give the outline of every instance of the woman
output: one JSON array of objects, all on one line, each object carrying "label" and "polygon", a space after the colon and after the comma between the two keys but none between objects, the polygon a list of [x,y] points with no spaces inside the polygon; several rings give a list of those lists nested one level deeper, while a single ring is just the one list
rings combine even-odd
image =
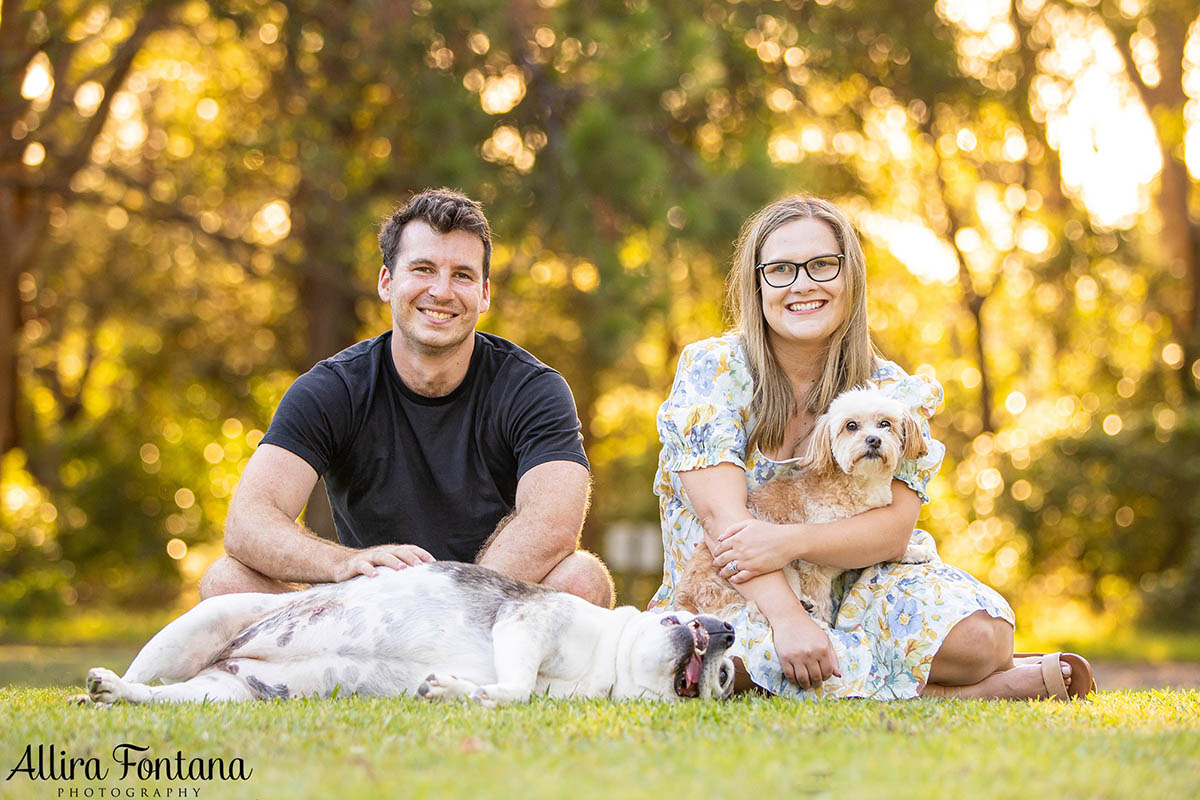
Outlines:
[{"label": "woman", "polygon": [[[671,395],[658,413],[658,427],[663,444],[655,490],[660,499],[665,553],[664,582],[650,606],[669,608],[681,569],[701,541],[714,553],[714,565],[762,612],[770,626],[743,613],[733,621],[739,637],[732,649],[742,677],[773,693],[894,699],[926,695],[990,698],[1081,694],[1091,687],[1090,667],[1076,655],[1038,656],[1013,659],[1013,612],[1001,596],[966,573],[940,562],[914,565],[883,563],[900,556],[913,536],[932,542],[928,533],[914,529],[928,482],[939,466],[946,448],[928,436],[928,421],[943,397],[939,384],[924,376],[911,376],[876,355],[867,327],[864,256],[858,238],[846,216],[828,201],[799,195],[770,204],[743,227],[728,285],[728,300],[738,331],[690,345],[683,351]],[[792,470],[819,416],[839,392],[869,380],[919,412],[930,454],[919,461],[904,463],[895,477],[892,504],[834,523],[777,525],[749,518],[747,491]],[[849,570],[835,589],[841,601],[831,632],[815,624],[786,583],[779,568],[796,558]]]}]

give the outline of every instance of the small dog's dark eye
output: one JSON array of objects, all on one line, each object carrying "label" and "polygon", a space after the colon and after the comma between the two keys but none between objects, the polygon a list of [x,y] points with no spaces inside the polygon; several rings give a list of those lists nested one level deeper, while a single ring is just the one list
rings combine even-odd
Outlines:
[{"label": "small dog's dark eye", "polygon": [[859,427],[858,423],[854,421],[849,421],[846,425],[846,430],[854,431],[858,429]]},{"label": "small dog's dark eye", "polygon": [[889,420],[883,419],[885,420],[880,420],[879,425],[880,428],[890,428],[892,424]]},{"label": "small dog's dark eye", "polygon": [[681,624],[678,619],[674,616],[668,616],[661,619],[661,624],[665,626],[672,626]]}]

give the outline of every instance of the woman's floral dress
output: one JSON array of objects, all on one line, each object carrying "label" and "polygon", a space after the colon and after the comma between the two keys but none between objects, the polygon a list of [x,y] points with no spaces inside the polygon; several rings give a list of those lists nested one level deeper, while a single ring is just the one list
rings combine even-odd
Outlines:
[{"label": "woman's floral dress", "polygon": [[[842,672],[815,690],[803,690],[784,678],[767,623],[751,620],[745,610],[733,621],[738,636],[729,654],[742,659],[755,683],[774,693],[814,699],[828,696],[897,699],[917,697],[927,679],[932,659],[952,626],[979,610],[1013,623],[1013,611],[1000,595],[965,572],[938,560],[919,565],[888,563],[846,572],[835,584],[837,614],[831,636]],[[649,605],[653,608],[670,609],[681,570],[704,535],[688,500],[676,473],[730,462],[745,469],[748,491],[795,469],[796,459],[774,462],[757,451],[746,453],[747,439],[755,421],[749,418],[752,382],[744,350],[734,335],[694,342],[682,352],[671,394],[658,413],[657,424],[663,446],[654,488],[660,502],[664,548],[664,582]],[[941,386],[931,378],[907,375],[896,364],[881,360],[873,379],[879,388],[919,413],[929,452],[923,459],[904,462],[895,476],[928,502],[924,489],[941,464],[945,447],[930,437],[928,421],[943,398]],[[913,539],[933,544],[929,533],[917,529]]]}]

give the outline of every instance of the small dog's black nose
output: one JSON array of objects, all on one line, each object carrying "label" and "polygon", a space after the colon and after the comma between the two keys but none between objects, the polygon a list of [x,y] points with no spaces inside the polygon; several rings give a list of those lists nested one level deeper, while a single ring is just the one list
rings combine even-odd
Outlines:
[{"label": "small dog's black nose", "polygon": [[881,443],[881,440],[878,436],[872,435],[866,437],[865,441],[868,446],[875,448],[879,447]]}]

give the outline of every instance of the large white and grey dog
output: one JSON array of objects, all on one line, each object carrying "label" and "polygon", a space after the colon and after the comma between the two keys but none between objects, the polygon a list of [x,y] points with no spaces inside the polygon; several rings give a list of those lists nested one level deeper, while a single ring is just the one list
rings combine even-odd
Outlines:
[{"label": "large white and grey dog", "polygon": [[89,671],[86,699],[98,704],[221,701],[328,696],[336,692],[380,696],[413,695],[430,700],[468,699],[487,705],[525,701],[532,695],[667,699],[729,697],[733,683],[733,662],[724,654],[735,638],[732,627],[714,617],[646,612],[630,607],[603,609],[569,594],[514,580],[477,565],[437,562],[286,594],[233,594],[206,599],[156,634],[136,657],[122,678],[104,667]]}]

